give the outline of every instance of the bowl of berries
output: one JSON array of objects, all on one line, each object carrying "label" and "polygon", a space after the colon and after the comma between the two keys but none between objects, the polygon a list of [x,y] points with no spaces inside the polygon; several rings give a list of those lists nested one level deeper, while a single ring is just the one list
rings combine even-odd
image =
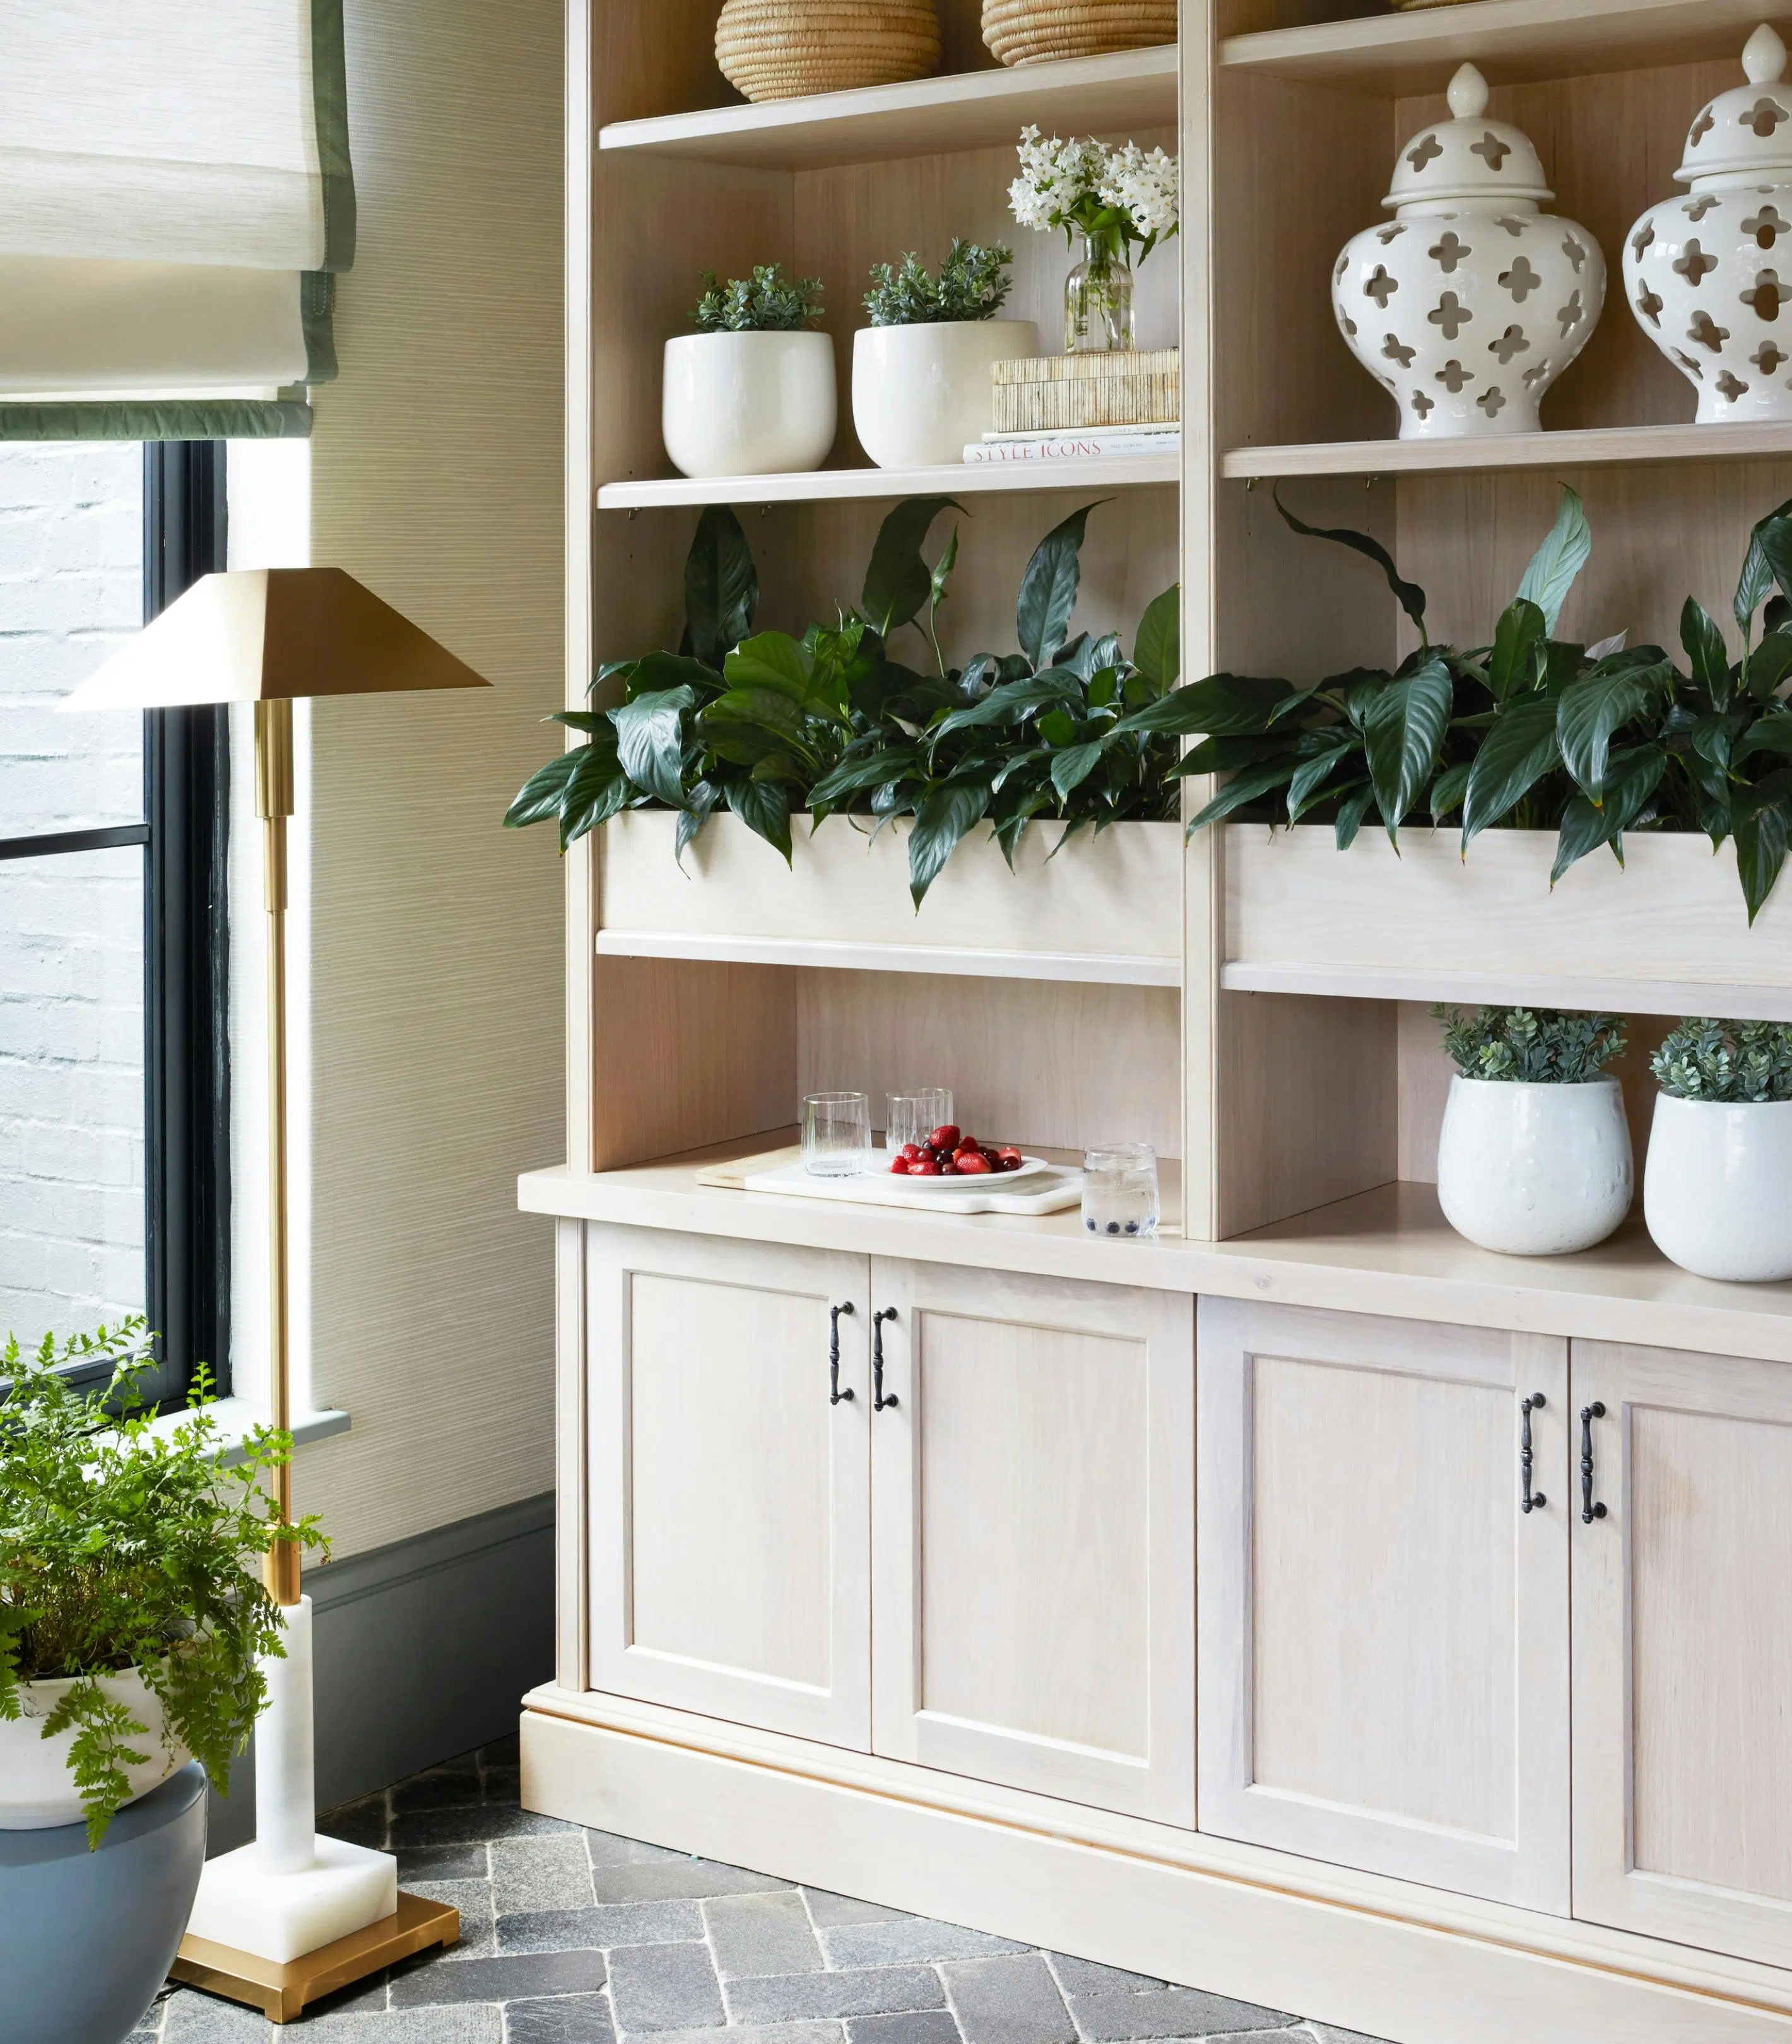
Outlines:
[{"label": "bowl of berries", "polygon": [[1031,1177],[1052,1168],[1043,1159],[1025,1157],[1016,1146],[984,1144],[950,1123],[936,1128],[921,1141],[904,1144],[890,1157],[890,1174],[948,1190],[964,1182],[975,1182],[998,1175],[1012,1178]]}]

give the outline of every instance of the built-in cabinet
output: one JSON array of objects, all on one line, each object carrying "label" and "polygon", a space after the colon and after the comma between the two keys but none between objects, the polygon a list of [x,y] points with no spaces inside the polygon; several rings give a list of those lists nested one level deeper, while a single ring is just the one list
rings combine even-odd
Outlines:
[{"label": "built-in cabinet", "polygon": [[1194,1823],[1193,1311],[1186,1296],[625,1228],[590,1230],[590,1680],[596,1689],[1186,1826]]}]

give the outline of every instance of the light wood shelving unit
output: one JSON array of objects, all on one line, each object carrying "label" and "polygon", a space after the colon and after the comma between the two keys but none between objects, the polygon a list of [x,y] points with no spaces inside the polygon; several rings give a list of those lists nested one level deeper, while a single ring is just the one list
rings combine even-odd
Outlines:
[{"label": "light wood shelving unit", "polygon": [[[1399,2040],[1460,2044],[1792,2044],[1792,1773],[1782,1762],[1792,1675],[1778,1646],[1740,1680],[1734,1641],[1791,1636],[1791,1288],[1713,1285],[1667,1264],[1637,1220],[1581,1257],[1503,1259],[1452,1234],[1430,1184],[1448,1078],[1426,1005],[1440,998],[1627,1007],[1634,1026],[1621,1075],[1640,1158],[1652,1047],[1681,1009],[1792,1018],[1787,898],[1744,929],[1732,865],[1679,840],[1547,887],[1548,852],[1518,834],[1331,853],[1317,833],[1150,826],[1006,870],[967,848],[917,918],[907,909],[898,840],[798,835],[794,868],[723,827],[673,866],[664,818],[641,812],[567,863],[567,1162],[525,1179],[522,1204],[559,1224],[561,1448],[558,1675],[527,1700],[524,1787],[532,1807]],[[1622,301],[1621,237],[1668,184],[1693,113],[1739,77],[1752,0],[1490,0],[1371,13],[1372,0],[1185,0],[1178,48],[1005,72],[981,46],[977,0],[941,0],[942,71],[914,84],[751,107],[732,102],[710,56],[716,0],[569,0],[568,706],[582,708],[598,660],[678,641],[683,559],[702,505],[736,505],[759,567],[762,626],[795,628],[852,599],[889,499],[925,494],[962,501],[948,653],[1008,647],[1021,567],[1071,501],[1093,500],[1077,624],[1130,632],[1150,597],[1181,581],[1185,678],[1218,670],[1308,678],[1402,657],[1410,628],[1372,567],[1286,531],[1266,482],[1309,524],[1371,529],[1429,594],[1433,640],[1482,644],[1569,482],[1585,498],[1596,541],[1561,630],[1672,644],[1688,591],[1722,617],[1750,525],[1792,492],[1792,431],[1706,428]],[[1185,230],[1141,275],[1149,344],[1182,341],[1182,453],[1042,471],[867,469],[849,424],[820,472],[698,483],[667,475],[658,427],[662,343],[683,328],[698,273],[775,259],[823,279],[843,391],[867,266],[965,235],[1017,248],[1013,311],[1053,331],[1067,254],[1007,216],[1013,141],[1024,122],[1179,150]],[[1337,336],[1328,288],[1336,251],[1381,211],[1392,164],[1466,57],[1479,63],[1613,273],[1602,324],[1525,439],[1411,444]],[[1149,1245],[1090,1238],[1076,1216],[956,1217],[718,1190],[698,1170],[781,1143],[803,1090],[949,1080],[967,1124],[1050,1153],[1132,1134],[1165,1159],[1165,1228]],[[1596,1442],[1609,1520],[1580,1520],[1575,1412],[1598,1395],[1617,1420]],[[1520,1400],[1548,1387],[1535,1427],[1547,1514],[1517,1516]],[[840,1404],[816,1408],[813,1363],[840,1301]],[[1634,1662],[1625,1598],[1642,1598],[1658,1659]],[[873,1406],[873,1327],[902,1403]]]}]

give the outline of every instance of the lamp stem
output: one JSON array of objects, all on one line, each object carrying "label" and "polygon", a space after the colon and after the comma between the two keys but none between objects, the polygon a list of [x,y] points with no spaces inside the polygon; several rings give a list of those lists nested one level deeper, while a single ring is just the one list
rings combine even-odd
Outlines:
[{"label": "lamp stem", "polygon": [[[286,1060],[285,928],[287,900],[287,820],[294,810],[292,702],[289,697],[257,701],[254,706],[256,811],[264,830],[264,901],[267,914],[267,975],[269,1101],[270,1324],[271,1400],[274,1427],[285,1433],[290,1429]],[[264,1559],[264,1579],[269,1594],[283,1607],[295,1606],[300,1600],[300,1554],[296,1543],[277,1542]],[[275,1511],[279,1524],[293,1523],[290,1462],[273,1472]]]}]

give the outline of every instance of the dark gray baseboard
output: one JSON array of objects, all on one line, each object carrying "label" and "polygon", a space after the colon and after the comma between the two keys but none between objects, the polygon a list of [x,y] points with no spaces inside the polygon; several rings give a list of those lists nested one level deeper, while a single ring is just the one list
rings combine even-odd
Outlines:
[{"label": "dark gray baseboard", "polygon": [[[547,1493],[317,1569],[305,1579],[313,1603],[317,1807],[328,1809],[394,1783],[428,1766],[516,1731],[521,1694],[552,1674],[553,1499]],[[253,1748],[235,1764],[229,1798],[210,1797],[209,1854],[245,1843],[254,1834]]]}]

